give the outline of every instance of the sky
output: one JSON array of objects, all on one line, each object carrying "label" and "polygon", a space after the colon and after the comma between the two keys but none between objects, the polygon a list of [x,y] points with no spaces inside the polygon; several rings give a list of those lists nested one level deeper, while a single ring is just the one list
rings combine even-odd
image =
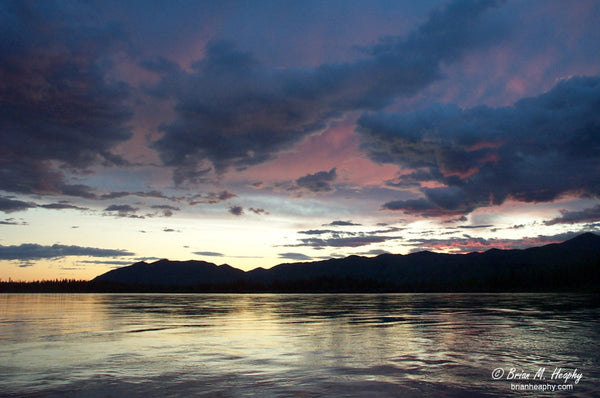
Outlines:
[{"label": "sky", "polygon": [[450,253],[519,248],[564,241],[583,232],[600,232],[600,2],[591,0],[468,1],[231,1],[71,0],[43,1],[0,1],[0,276],[1,280],[89,279],[115,268],[141,261],[198,259],[248,270],[288,262],[311,261],[355,255],[404,254],[424,250]]}]

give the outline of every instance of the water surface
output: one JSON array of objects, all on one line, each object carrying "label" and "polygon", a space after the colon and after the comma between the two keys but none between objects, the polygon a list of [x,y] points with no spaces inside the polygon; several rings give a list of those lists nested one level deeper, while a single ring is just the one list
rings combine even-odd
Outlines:
[{"label": "water surface", "polygon": [[[0,307],[0,396],[38,397],[67,396],[105,397],[138,396],[275,396],[280,397],[361,396],[564,396],[596,397],[600,388],[600,309],[596,295],[537,294],[215,294],[1,294]],[[572,384],[570,391],[523,392],[514,390],[514,384]],[[577,383],[550,378],[556,368],[581,374]],[[541,367],[545,369],[544,380],[530,380]]]}]

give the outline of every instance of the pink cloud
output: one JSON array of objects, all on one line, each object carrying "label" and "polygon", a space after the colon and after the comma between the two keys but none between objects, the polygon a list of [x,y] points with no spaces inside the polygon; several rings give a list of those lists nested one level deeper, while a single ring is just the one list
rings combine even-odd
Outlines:
[{"label": "pink cloud", "polygon": [[428,250],[436,252],[441,252],[459,254],[464,254],[474,252],[483,252],[492,249],[508,250],[515,249],[521,249],[546,245],[556,243],[560,243],[570,237],[570,235],[559,235],[555,236],[549,236],[527,237],[520,239],[494,239],[472,238],[454,238],[424,241],[419,246],[419,250]]},{"label": "pink cloud", "polygon": [[261,182],[265,185],[273,184],[297,179],[302,176],[336,168],[338,176],[336,182],[349,185],[366,186],[376,186],[383,185],[386,180],[394,179],[398,172],[398,167],[394,165],[380,165],[368,159],[360,150],[360,136],[354,132],[354,119],[347,118],[324,131],[320,134],[311,135],[301,143],[291,150],[280,153],[275,160],[248,169],[230,176],[229,180],[233,182]]}]

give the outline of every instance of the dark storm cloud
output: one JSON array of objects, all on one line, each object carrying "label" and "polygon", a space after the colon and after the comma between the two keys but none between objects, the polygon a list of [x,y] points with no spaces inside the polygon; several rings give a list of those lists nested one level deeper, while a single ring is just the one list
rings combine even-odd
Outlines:
[{"label": "dark storm cloud", "polygon": [[415,187],[419,187],[422,182],[435,181],[443,176],[434,170],[418,169],[413,172],[403,175],[393,180],[386,181],[386,185],[390,187],[404,189]]},{"label": "dark storm cloud", "polygon": [[0,259],[5,260],[21,260],[26,261],[33,260],[59,258],[70,256],[110,257],[129,256],[134,254],[125,250],[102,249],[98,248],[76,246],[72,246],[56,244],[50,246],[46,246],[35,244],[22,244],[17,246],[4,246],[0,245]]},{"label": "dark storm cloud", "polygon": [[[69,196],[79,197],[87,199],[96,199],[97,195],[93,191],[91,187],[81,184],[72,184],[62,183],[62,176],[60,176],[61,179],[52,182],[59,189],[61,194]],[[53,192],[52,190],[47,192]]]},{"label": "dark storm cloud", "polygon": [[164,136],[153,143],[164,164],[175,167],[174,178],[176,183],[204,181],[213,169],[218,175],[232,168],[241,169],[270,160],[280,151],[291,147],[309,134],[322,130],[330,121],[346,112],[361,110],[377,110],[389,105],[399,96],[413,95],[442,77],[440,68],[443,63],[451,63],[472,48],[489,45],[497,41],[501,32],[484,13],[496,3],[492,1],[457,1],[440,10],[433,12],[422,26],[404,38],[389,38],[376,45],[364,50],[362,59],[350,63],[326,64],[315,67],[281,69],[265,66],[249,53],[238,50],[231,42],[212,42],[207,45],[204,59],[193,64],[191,71],[185,71],[166,59],[144,62],[142,66],[161,75],[161,80],[147,90],[159,98],[171,98],[175,103],[176,118],[160,127]]},{"label": "dark storm cloud", "polygon": [[464,110],[452,105],[436,105],[420,111],[404,114],[375,113],[363,115],[358,122],[358,130],[363,139],[363,147],[373,160],[425,171],[433,180],[447,186],[436,188],[421,188],[424,197],[416,199],[388,202],[382,208],[433,216],[469,213],[477,207],[501,204],[508,198],[526,202],[549,202],[567,193],[596,198],[600,195],[600,118],[600,77],[575,77],[558,82],[550,91],[536,97],[523,99],[509,107],[498,108],[478,107]]},{"label": "dark storm cloud", "polygon": [[561,210],[561,216],[548,221],[543,222],[545,225],[566,224],[582,223],[591,222],[595,222],[600,221],[600,205],[596,205],[595,207],[581,210],[582,211],[575,211]]},{"label": "dark storm cloud", "polygon": [[466,199],[466,195],[463,191],[455,187],[443,187],[441,188],[423,188],[422,191],[427,197],[423,198],[386,202],[381,208],[388,210],[403,210],[408,213],[417,213],[427,217],[433,217],[469,213],[476,207]]},{"label": "dark storm cloud", "polygon": [[323,171],[313,174],[309,174],[305,176],[301,177],[296,180],[296,183],[299,187],[307,189],[312,192],[318,193],[319,192],[328,192],[333,190],[331,184],[337,177],[336,168],[334,168],[329,171]]},{"label": "dark storm cloud", "polygon": [[[85,197],[93,197],[89,186],[68,184],[63,174],[63,169],[83,169],[97,163],[122,165],[127,162],[110,151],[114,146],[128,139],[132,135],[127,124],[132,114],[132,109],[128,102],[131,90],[126,84],[113,78],[110,56],[122,48],[123,41],[117,27],[98,24],[93,19],[91,10],[85,5],[73,3],[66,7],[60,2],[31,2],[20,1],[0,3],[0,134],[0,190],[25,193],[46,193]],[[64,168],[55,167],[57,163]]]},{"label": "dark storm cloud", "polygon": [[0,197],[0,211],[5,213],[9,213],[27,210],[28,209],[37,207],[38,206],[34,203],[11,199],[3,197]]}]

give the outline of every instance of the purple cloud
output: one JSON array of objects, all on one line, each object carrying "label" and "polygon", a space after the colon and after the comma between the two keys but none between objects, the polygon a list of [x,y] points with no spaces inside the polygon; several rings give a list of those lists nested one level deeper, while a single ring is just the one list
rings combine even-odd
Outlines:
[{"label": "purple cloud", "polygon": [[[443,186],[435,188],[421,187],[422,198],[387,202],[382,208],[432,216],[466,214],[479,207],[502,204],[507,198],[525,202],[549,202],[565,194],[596,197],[600,196],[600,156],[600,116],[597,105],[600,100],[600,77],[574,77],[560,81],[549,91],[539,96],[520,100],[512,106],[500,108],[479,107],[464,110],[452,105],[436,105],[419,111],[401,114],[383,113],[364,114],[358,121],[358,130],[363,140],[363,148],[373,160],[419,170],[422,180],[426,178]],[[413,173],[406,177],[411,184],[416,181]]]},{"label": "purple cloud", "polygon": [[171,98],[175,103],[176,118],[160,126],[164,135],[152,144],[165,165],[174,167],[175,183],[207,181],[209,174],[214,171],[219,175],[231,169],[243,169],[269,160],[282,150],[288,149],[308,135],[323,130],[330,121],[344,113],[359,110],[378,110],[390,104],[398,97],[413,95],[441,78],[441,64],[454,62],[469,50],[492,45],[501,33],[497,25],[486,23],[486,11],[495,5],[495,1],[455,1],[443,9],[433,12],[425,23],[405,37],[392,37],[363,50],[363,58],[353,62],[324,64],[309,68],[274,68],[264,65],[250,53],[238,50],[231,42],[213,41],[206,46],[205,58],[193,64],[191,72],[181,69],[174,63],[161,58],[141,63],[145,68],[160,75],[160,81],[147,91],[158,98]]},{"label": "purple cloud", "polygon": [[313,174],[309,174],[305,176],[301,177],[296,180],[296,183],[299,187],[307,189],[312,192],[318,193],[319,192],[328,192],[333,190],[331,184],[337,177],[336,168],[334,168],[329,171],[323,171]]},{"label": "purple cloud", "polygon": [[596,222],[600,221],[600,205],[596,205],[595,207],[591,208],[584,209],[579,211],[560,210],[561,216],[548,221],[544,221],[544,224],[548,226],[558,224],[572,224],[579,223]]},{"label": "purple cloud", "polygon": [[229,213],[234,214],[232,215],[240,216],[244,214],[244,210],[243,207],[239,206],[233,206],[229,208]]},{"label": "purple cloud", "polygon": [[3,155],[0,159],[0,189],[11,192],[25,193],[58,194],[88,198],[95,197],[88,186],[68,183],[62,170],[75,169],[81,170],[96,164],[125,165],[126,161],[112,151],[116,145],[129,139],[132,135],[128,123],[133,113],[129,100],[131,89],[125,82],[109,77],[113,66],[109,59],[124,43],[120,33],[114,26],[103,26],[91,18],[85,5],[78,5],[73,9],[63,8],[59,3],[15,2],[2,5],[2,33],[0,37],[0,72],[3,82],[0,88],[0,149]]}]

